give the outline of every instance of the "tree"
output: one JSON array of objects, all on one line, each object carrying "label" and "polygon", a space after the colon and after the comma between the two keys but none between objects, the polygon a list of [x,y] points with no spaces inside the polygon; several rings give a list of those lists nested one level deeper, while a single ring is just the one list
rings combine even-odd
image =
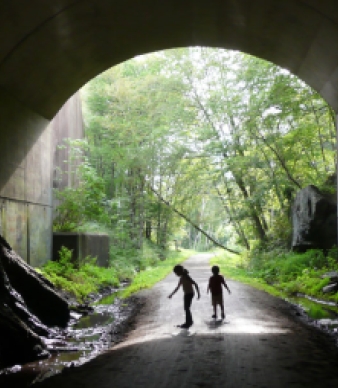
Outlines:
[{"label": "tree", "polygon": [[[287,217],[293,192],[309,184],[324,185],[326,180],[335,170],[335,132],[332,111],[316,93],[285,70],[253,57],[229,51],[194,47],[186,49],[176,49],[136,58],[108,71],[90,83],[87,88],[87,129],[91,163],[105,182],[107,198],[116,205],[111,216],[113,226],[124,225],[130,240],[140,247],[144,235],[161,246],[165,246],[169,236],[174,235],[183,223],[159,199],[166,201],[201,229],[217,233],[223,241],[230,239],[228,224],[232,225],[232,234],[236,234],[238,243],[249,249],[252,238],[265,243],[274,238],[271,234],[273,224],[278,217]],[[187,223],[185,240],[195,247],[207,246],[202,233]],[[155,196],[147,187],[153,187],[160,197]]]}]

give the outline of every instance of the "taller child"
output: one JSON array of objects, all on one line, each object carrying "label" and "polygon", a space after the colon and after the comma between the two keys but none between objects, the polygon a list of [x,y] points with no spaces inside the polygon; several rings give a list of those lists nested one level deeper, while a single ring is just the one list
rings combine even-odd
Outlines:
[{"label": "taller child", "polygon": [[186,318],[186,322],[178,327],[184,328],[188,328],[193,325],[192,315],[190,309],[193,297],[194,297],[194,286],[198,296],[198,300],[200,297],[200,293],[199,288],[197,284],[189,275],[187,270],[181,265],[176,265],[172,271],[180,278],[179,282],[177,286],[174,290],[167,298],[171,298],[178,290],[182,286],[184,294],[184,307]]}]

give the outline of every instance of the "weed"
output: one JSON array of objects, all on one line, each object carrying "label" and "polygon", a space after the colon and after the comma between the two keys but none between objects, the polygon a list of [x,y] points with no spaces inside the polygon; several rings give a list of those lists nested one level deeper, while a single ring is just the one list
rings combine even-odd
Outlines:
[{"label": "weed", "polygon": [[220,265],[224,275],[231,278],[264,290],[274,295],[292,295],[300,293],[327,300],[338,301],[338,294],[323,294],[321,289],[329,283],[329,279],[320,277],[326,272],[331,271],[338,271],[337,250],[333,249],[325,256],[321,250],[310,250],[305,253],[286,252],[281,250],[276,250],[268,252],[260,252],[256,251],[240,256],[232,255],[228,253],[221,253],[212,259],[210,263]]},{"label": "weed", "polygon": [[192,251],[182,249],[180,252],[170,251],[166,260],[162,260],[158,261],[154,267],[149,267],[137,274],[134,278],[130,286],[125,289],[122,294],[122,297],[127,297],[136,292],[143,289],[152,287],[156,283],[161,280],[169,274],[173,269],[174,265],[181,263],[191,255]]},{"label": "weed", "polygon": [[[172,270],[173,266],[185,260],[191,253],[191,251],[173,252],[169,251],[167,259],[163,261],[159,259],[158,251],[153,250],[151,246],[146,246],[143,252],[127,251],[120,256],[112,249],[114,254],[111,255],[110,266],[106,268],[96,266],[96,258],[87,257],[80,262],[74,262],[72,255],[72,251],[64,247],[62,247],[59,253],[59,261],[48,261],[39,271],[57,287],[71,293],[81,302],[88,294],[98,292],[101,286],[109,286],[118,287],[121,280],[133,280],[131,284],[120,296],[125,297],[141,289],[150,287],[165,276]],[[126,256],[130,253],[130,257]]]}]

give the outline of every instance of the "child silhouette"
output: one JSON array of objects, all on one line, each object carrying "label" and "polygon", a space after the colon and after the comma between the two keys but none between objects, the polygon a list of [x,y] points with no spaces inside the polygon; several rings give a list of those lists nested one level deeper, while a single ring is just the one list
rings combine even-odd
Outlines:
[{"label": "child silhouette", "polygon": [[192,315],[190,309],[193,297],[194,297],[194,286],[198,295],[198,299],[200,298],[200,294],[199,289],[197,284],[189,275],[187,270],[181,265],[176,265],[172,271],[180,278],[179,282],[177,286],[174,290],[167,298],[171,298],[178,290],[182,286],[184,294],[184,307],[186,318],[186,322],[178,327],[184,328],[188,328],[193,325]]},{"label": "child silhouette", "polygon": [[217,305],[219,305],[221,309],[221,318],[223,319],[225,318],[224,307],[223,297],[223,293],[222,284],[228,291],[230,295],[231,292],[223,276],[219,274],[220,270],[218,266],[214,265],[211,269],[213,275],[210,277],[207,292],[208,294],[210,289],[211,293],[212,299],[212,304],[214,313],[211,317],[217,319]]}]

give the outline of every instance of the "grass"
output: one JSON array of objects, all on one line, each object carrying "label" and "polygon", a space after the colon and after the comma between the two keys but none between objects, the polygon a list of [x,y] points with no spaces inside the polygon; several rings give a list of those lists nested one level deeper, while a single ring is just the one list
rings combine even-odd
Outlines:
[{"label": "grass", "polygon": [[117,287],[119,284],[119,275],[114,267],[105,268],[99,267],[95,264],[97,259],[89,258],[79,265],[77,265],[71,260],[72,252],[63,247],[59,262],[51,261],[47,262],[41,269],[35,269],[44,275],[48,280],[52,282],[57,289],[60,289],[70,293],[79,301],[83,301],[87,295],[98,292],[101,286],[110,286]]},{"label": "grass", "polygon": [[331,271],[338,271],[338,263],[336,257],[336,251],[331,251],[326,257],[321,250],[310,250],[302,254],[290,252],[281,252],[275,251],[238,256],[223,252],[219,252],[218,256],[212,258],[210,263],[219,265],[223,274],[227,277],[255,287],[276,296],[283,297],[300,293],[318,298],[324,300],[338,302],[338,293],[332,294],[324,294],[322,291],[323,287],[329,283],[329,279],[320,277],[325,273]]},{"label": "grass", "polygon": [[189,250],[183,250],[179,252],[171,251],[166,260],[160,261],[155,266],[147,268],[136,275],[133,280],[129,287],[128,287],[121,293],[121,297],[125,298],[136,292],[137,292],[143,289],[150,288],[155,284],[164,278],[170,273],[172,272],[174,266],[181,263],[194,253],[193,251]]},{"label": "grass", "polygon": [[221,251],[209,261],[211,265],[218,265],[220,268],[220,273],[224,275],[226,279],[232,279],[251,286],[256,288],[267,292],[275,296],[283,297],[283,293],[279,290],[266,283],[266,281],[260,277],[255,275],[251,272],[247,270],[242,256],[240,256],[226,252]]},{"label": "grass", "polygon": [[[97,267],[95,258],[87,258],[79,264],[72,262],[72,252],[63,247],[60,252],[60,259],[58,262],[52,261],[47,262],[42,268],[37,270],[55,285],[55,287],[70,293],[81,303],[89,294],[98,292],[102,286],[106,286],[119,287],[120,281],[125,280],[131,281],[130,286],[125,289],[119,296],[126,297],[144,288],[149,288],[168,274],[172,270],[173,266],[183,261],[194,252],[185,249],[180,252],[169,250],[167,259],[163,261],[159,259],[159,252],[150,246],[145,246],[143,252],[137,255],[133,252],[125,251],[120,255],[115,251],[111,258],[111,266],[107,268]],[[129,257],[125,256],[129,253]]]}]

